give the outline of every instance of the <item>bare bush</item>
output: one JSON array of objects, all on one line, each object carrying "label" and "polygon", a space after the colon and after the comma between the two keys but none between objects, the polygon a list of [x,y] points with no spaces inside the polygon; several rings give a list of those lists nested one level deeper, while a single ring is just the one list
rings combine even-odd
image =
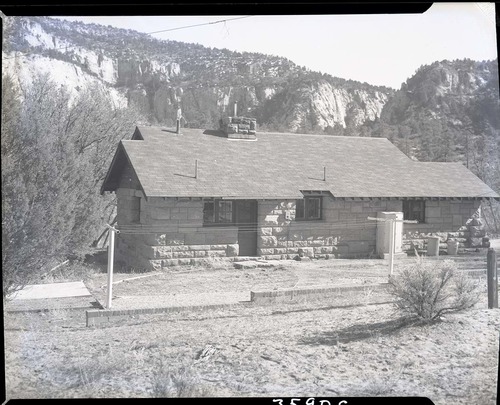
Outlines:
[{"label": "bare bush", "polygon": [[396,305],[398,309],[410,316],[416,316],[426,321],[432,321],[437,319],[445,313],[464,310],[472,307],[479,301],[479,287],[472,279],[462,272],[458,271],[454,262],[449,260],[439,261],[430,261],[418,256],[412,264],[404,265],[395,276],[391,277],[389,281],[390,287],[389,293],[396,298]]}]

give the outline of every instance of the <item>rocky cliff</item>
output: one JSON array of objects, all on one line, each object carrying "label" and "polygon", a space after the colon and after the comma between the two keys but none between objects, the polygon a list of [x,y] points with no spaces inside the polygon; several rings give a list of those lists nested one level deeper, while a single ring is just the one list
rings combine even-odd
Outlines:
[{"label": "rocky cliff", "polygon": [[141,109],[152,123],[171,125],[176,115],[177,105],[181,106],[188,126],[209,127],[216,124],[221,115],[231,112],[233,103],[237,100],[240,113],[256,116],[260,124],[271,129],[299,130],[320,130],[337,125],[341,127],[356,126],[377,119],[393,90],[341,79],[309,71],[284,58],[254,53],[241,53],[172,41],[161,41],[135,31],[47,18],[30,18],[12,17],[6,22],[3,52],[5,71],[11,73],[23,83],[37,72],[48,72],[55,81],[77,91],[92,81],[105,86],[118,104],[133,104]]}]

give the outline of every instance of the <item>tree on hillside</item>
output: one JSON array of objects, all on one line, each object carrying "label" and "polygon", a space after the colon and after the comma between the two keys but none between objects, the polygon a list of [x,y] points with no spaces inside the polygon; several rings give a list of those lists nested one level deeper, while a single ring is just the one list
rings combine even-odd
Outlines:
[{"label": "tree on hillside", "polygon": [[2,77],[2,255],[3,293],[5,297],[26,284],[35,282],[50,264],[72,255],[81,256],[88,252],[92,242],[101,231],[114,209],[113,199],[109,197],[103,198],[98,191],[119,140],[130,134],[138,117],[133,112],[116,109],[100,87],[91,87],[73,99],[65,88],[50,81],[47,76],[34,77],[32,84],[18,92],[14,88],[12,79]]}]

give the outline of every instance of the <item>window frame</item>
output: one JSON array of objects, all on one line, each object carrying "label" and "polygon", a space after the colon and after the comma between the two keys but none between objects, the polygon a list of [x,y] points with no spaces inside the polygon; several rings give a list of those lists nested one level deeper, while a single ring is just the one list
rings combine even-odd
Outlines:
[{"label": "window frame", "polygon": [[[296,200],[296,211],[295,220],[298,221],[319,221],[323,219],[323,196],[305,196],[304,198]],[[310,204],[312,200],[317,200],[319,203],[318,211],[319,215],[318,217],[310,216],[309,214],[310,208]],[[301,211],[303,216],[298,216],[299,207],[298,209],[299,204],[302,205]]]},{"label": "window frame", "polygon": [[[416,220],[420,223],[425,223],[426,216],[425,213],[426,207],[425,200],[415,199],[408,200],[403,200],[403,220]],[[415,209],[417,205],[420,209]]]},{"label": "window frame", "polygon": [[[203,202],[203,226],[222,226],[234,223],[234,205],[232,200],[215,199],[211,200],[207,200]],[[205,214],[206,210],[205,208],[206,204],[212,204],[213,206],[212,215],[211,213],[212,220],[208,222]],[[231,218],[227,221],[221,220],[221,214],[223,215],[225,213],[230,213]],[[221,203],[226,206],[229,205],[230,209],[221,209]]]},{"label": "window frame", "polygon": [[142,198],[137,196],[133,196],[131,200],[130,217],[130,223],[136,224],[141,223],[141,207],[142,201],[141,203]]}]

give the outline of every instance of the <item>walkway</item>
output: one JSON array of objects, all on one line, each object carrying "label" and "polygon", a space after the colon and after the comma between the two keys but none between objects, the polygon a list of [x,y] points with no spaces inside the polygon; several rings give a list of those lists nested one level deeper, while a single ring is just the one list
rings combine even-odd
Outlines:
[{"label": "walkway", "polygon": [[15,300],[38,299],[74,297],[83,297],[92,296],[82,281],[77,282],[55,283],[46,284],[30,285],[25,286],[22,290],[13,294],[12,299]]}]

